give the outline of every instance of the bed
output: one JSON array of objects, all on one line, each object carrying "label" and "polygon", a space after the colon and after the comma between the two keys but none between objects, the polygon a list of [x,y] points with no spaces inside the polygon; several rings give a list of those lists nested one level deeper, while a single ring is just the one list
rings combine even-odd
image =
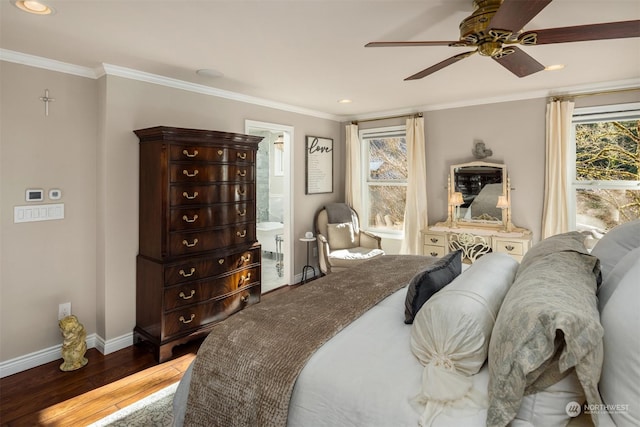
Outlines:
[{"label": "bed", "polygon": [[493,184],[485,184],[479,193],[474,198],[467,210],[468,219],[502,220],[502,210],[495,205],[497,205],[498,197],[502,195],[503,191],[503,186],[500,182]]},{"label": "bed", "polygon": [[[340,319],[330,333],[319,339],[320,344],[300,357],[281,347],[268,357],[240,354],[232,343],[244,340],[236,330],[238,325],[259,319],[246,310],[226,320],[227,329],[216,328],[204,343],[194,363],[183,377],[174,399],[175,425],[404,426],[461,426],[508,425],[493,415],[501,412],[500,404],[512,399],[497,397],[496,388],[510,389],[499,378],[498,368],[485,361],[500,353],[500,342],[492,343],[490,335],[499,336],[499,316],[510,314],[502,304],[510,300],[515,283],[527,281],[526,273],[518,279],[519,266],[505,254],[491,254],[482,258],[447,284],[428,282],[416,294],[429,297],[414,314],[414,324],[407,324],[408,294],[416,292],[416,278],[425,272],[442,271],[442,260],[426,257],[385,256],[383,266],[377,261],[319,279],[283,295],[278,303],[297,307],[297,323],[314,329],[328,322],[323,312],[309,314],[323,319],[317,323],[306,318],[314,299],[322,299],[335,291],[343,301],[359,301],[369,285],[377,299],[355,310],[353,321]],[[640,381],[640,344],[629,337],[640,326],[637,313],[623,307],[631,301],[637,301],[638,291],[630,283],[640,272],[640,221],[598,243],[592,252],[598,257],[566,247],[577,244],[579,238],[574,233],[551,246],[545,243],[522,263],[536,276],[541,258],[559,260],[565,252],[585,262],[595,272],[594,259],[600,258],[604,278],[599,289],[606,289],[607,308],[600,307],[593,291],[592,302],[602,318],[602,325],[620,331],[604,340],[605,364],[597,356],[602,350],[602,336],[597,337],[598,314],[594,326],[594,348],[582,355],[600,365],[598,369],[585,365],[591,371],[603,370],[599,390],[580,376],[579,362],[548,384],[544,384],[545,375],[538,375],[544,388],[522,375],[522,386],[528,390],[515,400],[517,406],[506,411],[511,426],[570,425],[638,425],[640,418],[636,405],[640,398],[637,385]],[[459,337],[479,326],[473,337],[484,335],[480,345],[474,344],[473,357],[462,357],[460,362],[450,353],[447,360],[457,368],[431,376],[431,380],[440,380],[441,384],[426,382],[428,364],[422,359],[427,350],[414,342],[421,331],[417,324],[438,323],[424,313],[438,309],[438,303],[445,308],[441,313],[464,313],[456,318],[447,317],[445,327],[430,330],[436,333],[457,322],[468,322],[469,312],[477,325],[467,326],[450,336]],[[439,386],[445,394],[456,389],[455,383],[463,384],[464,399],[455,404],[441,404],[424,397]],[[274,373],[296,357],[302,360],[290,384],[269,384],[269,377],[280,378]],[[230,383],[223,390],[222,402],[211,398],[207,389],[226,381]],[[562,366],[562,353],[557,346],[545,365]],[[295,349],[306,346],[299,336],[305,328],[292,334]],[[264,306],[263,316],[273,308],[267,299],[254,307]],[[205,355],[215,341],[223,352]],[[579,411],[569,414],[568,406],[577,398]],[[229,365],[245,372],[240,378],[229,372]],[[591,302],[590,292],[580,292],[579,297]],[[232,359],[236,360],[219,368],[221,358]],[[263,331],[254,341],[260,342],[267,332]],[[344,290],[337,284],[344,280],[348,284]],[[618,410],[614,410],[604,404],[618,404]],[[544,408],[549,401],[554,402],[555,408]],[[627,316],[621,322],[619,312]],[[620,237],[627,242],[619,246]],[[450,261],[445,270],[452,270]],[[486,285],[498,281],[501,285]]]}]

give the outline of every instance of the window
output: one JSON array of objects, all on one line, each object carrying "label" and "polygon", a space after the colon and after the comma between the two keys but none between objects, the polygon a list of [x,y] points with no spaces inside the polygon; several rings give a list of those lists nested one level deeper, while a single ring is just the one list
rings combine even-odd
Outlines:
[{"label": "window", "polygon": [[574,222],[572,229],[581,230],[591,230],[601,233],[605,232],[619,224],[640,218],[640,102],[613,106],[575,109],[573,117],[573,147],[570,151],[573,174],[571,178],[570,207],[574,210],[570,217]]},{"label": "window", "polygon": [[404,126],[362,130],[360,136],[363,151],[362,155],[363,165],[363,199],[364,212],[360,214],[363,228],[381,232],[389,232],[395,234],[401,234],[403,229],[404,215],[406,200],[406,190],[408,173],[407,164],[406,130]]}]

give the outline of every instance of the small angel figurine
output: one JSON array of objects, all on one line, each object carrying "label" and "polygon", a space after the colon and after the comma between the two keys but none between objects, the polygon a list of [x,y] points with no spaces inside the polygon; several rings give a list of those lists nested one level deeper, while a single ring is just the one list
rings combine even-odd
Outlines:
[{"label": "small angel figurine", "polygon": [[62,356],[64,361],[60,366],[60,370],[65,371],[71,371],[76,370],[84,366],[88,363],[88,359],[84,357],[87,349],[86,342],[86,331],[83,325],[80,323],[75,315],[71,315],[65,317],[59,321],[59,327],[64,339],[62,349]]}]

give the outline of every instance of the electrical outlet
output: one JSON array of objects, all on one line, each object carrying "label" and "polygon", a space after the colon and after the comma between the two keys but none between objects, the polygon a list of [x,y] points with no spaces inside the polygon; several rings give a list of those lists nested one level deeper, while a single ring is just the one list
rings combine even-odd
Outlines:
[{"label": "electrical outlet", "polygon": [[317,247],[313,247],[312,250],[312,254],[314,255],[312,255],[314,258],[318,256],[317,251]]},{"label": "electrical outlet", "polygon": [[60,320],[67,316],[71,315],[71,303],[69,302],[65,302],[67,303],[63,303],[59,304],[58,320]]}]

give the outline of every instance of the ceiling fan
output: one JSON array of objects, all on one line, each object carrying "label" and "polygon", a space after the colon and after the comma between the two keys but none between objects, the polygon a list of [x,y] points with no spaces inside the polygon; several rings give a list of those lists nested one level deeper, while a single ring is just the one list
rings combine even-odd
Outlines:
[{"label": "ceiling fan", "polygon": [[474,12],[460,23],[460,39],[456,41],[407,41],[369,42],[365,47],[449,46],[456,47],[475,47],[477,49],[458,54],[406,78],[405,80],[415,80],[420,79],[476,53],[493,59],[518,77],[524,77],[542,70],[546,67],[515,45],[520,44],[526,46],[557,43],[636,37],[640,37],[640,20],[614,22],[554,28],[521,32],[522,28],[553,0],[473,0]]}]

